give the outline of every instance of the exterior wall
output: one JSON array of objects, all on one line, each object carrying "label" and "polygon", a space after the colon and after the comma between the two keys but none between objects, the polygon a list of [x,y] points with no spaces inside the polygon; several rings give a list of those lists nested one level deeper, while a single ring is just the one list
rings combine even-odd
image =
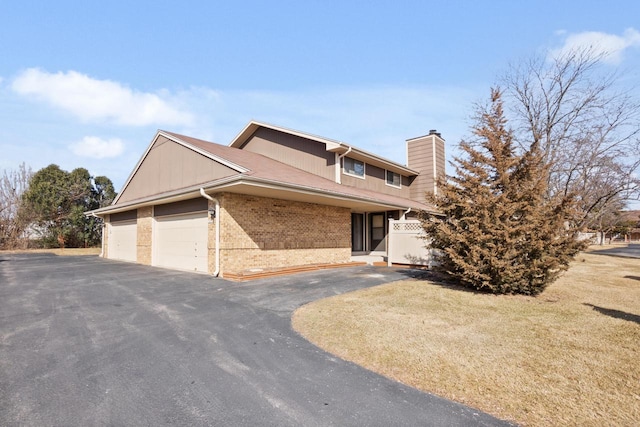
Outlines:
[{"label": "exterior wall", "polygon": [[292,166],[323,177],[331,180],[335,180],[335,153],[326,151],[326,145],[317,141],[313,141],[300,137],[280,132],[272,129],[264,128],[259,128],[256,132],[241,148],[244,150],[260,154]]},{"label": "exterior wall", "polygon": [[[336,153],[326,151],[326,144],[266,128],[259,128],[256,132],[241,148],[246,151],[257,153],[333,181],[336,179]],[[385,194],[408,198],[410,197],[410,178],[402,176],[402,184],[400,189],[386,185],[386,171],[382,168],[368,164],[365,167],[365,180],[343,174],[341,168],[341,183],[348,186],[370,190]]]},{"label": "exterior wall", "polygon": [[401,188],[397,188],[386,184],[386,170],[379,167],[368,164],[365,164],[365,179],[363,179],[346,174],[341,170],[341,182],[343,185],[370,190],[385,194],[397,196],[399,197],[410,198],[409,178],[405,177],[401,175]]},{"label": "exterior wall", "polygon": [[105,215],[103,222],[102,229],[102,258],[109,258],[109,240],[108,238],[109,234],[110,220],[111,215]]},{"label": "exterior wall", "polygon": [[410,198],[420,202],[424,202],[426,192],[433,193],[436,191],[436,185],[437,177],[445,175],[445,159],[444,140],[434,133],[426,136],[407,140],[408,167],[421,173],[416,177],[410,187]]},{"label": "exterior wall", "polygon": [[[208,236],[208,273],[213,274],[216,269],[216,241],[215,237],[216,231],[216,224],[215,219],[210,214],[209,218],[207,230]],[[208,200],[208,208],[209,212],[215,209],[215,202]]]},{"label": "exterior wall", "polygon": [[118,204],[129,201],[211,181],[236,174],[233,170],[162,136],[159,136],[119,199]]},{"label": "exterior wall", "polygon": [[237,273],[245,270],[259,268],[267,269],[272,268],[323,263],[349,262],[351,253],[350,209],[344,208],[226,193],[217,197],[221,203],[221,273]]},{"label": "exterior wall", "polygon": [[153,216],[153,207],[147,207],[139,208],[137,214],[137,262],[146,265],[151,265],[152,257],[152,238]]}]

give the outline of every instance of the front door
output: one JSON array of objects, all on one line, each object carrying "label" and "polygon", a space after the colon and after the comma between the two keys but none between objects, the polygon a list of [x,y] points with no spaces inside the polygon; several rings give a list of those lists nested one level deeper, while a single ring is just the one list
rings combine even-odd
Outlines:
[{"label": "front door", "polygon": [[384,241],[385,237],[385,213],[376,213],[370,215],[371,248],[371,251],[384,251],[386,250]]}]

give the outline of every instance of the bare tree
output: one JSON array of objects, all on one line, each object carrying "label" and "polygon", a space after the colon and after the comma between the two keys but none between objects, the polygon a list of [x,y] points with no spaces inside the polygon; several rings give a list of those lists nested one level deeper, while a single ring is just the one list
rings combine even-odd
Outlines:
[{"label": "bare tree", "polygon": [[25,218],[21,211],[22,195],[27,189],[33,172],[24,163],[19,166],[17,170],[4,170],[2,176],[0,176],[0,249],[12,249],[20,247],[25,247],[27,243],[27,238],[25,231],[29,224],[28,218]]},{"label": "bare tree", "polygon": [[548,197],[559,197],[572,196],[577,200],[580,211],[579,226],[594,226],[603,212],[625,201],[640,198],[640,179],[637,174],[640,167],[640,104],[627,92],[615,90],[620,79],[616,73],[602,73],[602,62],[607,54],[597,54],[590,48],[572,50],[554,58],[536,58],[512,67],[504,81],[517,129],[516,137],[523,149],[530,146],[532,142],[538,143],[545,154],[545,159],[550,165]]}]

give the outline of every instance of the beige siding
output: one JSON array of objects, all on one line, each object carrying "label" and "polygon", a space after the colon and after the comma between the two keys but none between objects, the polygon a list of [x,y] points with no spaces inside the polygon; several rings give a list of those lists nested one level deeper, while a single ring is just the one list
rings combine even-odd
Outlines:
[{"label": "beige siding", "polygon": [[[325,144],[266,128],[261,128],[240,148],[244,150],[254,152],[331,180],[336,180],[335,153],[327,152]],[[366,189],[386,194],[410,198],[409,181],[408,177],[403,177],[401,189],[386,185],[385,169],[367,164],[366,169],[366,179],[359,179],[342,173],[342,168],[339,172],[342,185]]]},{"label": "beige siding", "polygon": [[235,171],[175,142],[160,135],[118,200],[118,204],[186,187],[204,183],[235,174]]},{"label": "beige siding", "polygon": [[437,161],[436,168],[436,176],[440,177],[445,175],[445,165],[446,167],[445,152],[444,142],[442,139],[436,138],[436,157]]},{"label": "beige siding", "polygon": [[406,177],[402,177],[402,184],[400,189],[386,184],[386,170],[372,165],[366,164],[365,167],[365,179],[360,178],[345,174],[341,171],[341,183],[348,186],[370,190],[385,194],[408,198],[410,197],[410,189],[408,185],[409,179]]},{"label": "beige siding", "polygon": [[281,162],[317,175],[333,180],[335,179],[335,154],[332,152],[326,152],[326,144],[266,128],[260,128],[241,148],[244,150],[257,153]]},{"label": "beige siding", "polygon": [[221,273],[237,273],[250,269],[260,268],[267,269],[313,264],[346,262],[350,260],[351,248],[350,209],[234,194],[216,195],[221,202]]},{"label": "beige siding", "polygon": [[416,177],[410,187],[410,198],[420,202],[425,202],[425,193],[433,193],[435,188],[434,169],[436,175],[444,175],[445,164],[444,141],[435,135],[430,135],[410,140],[407,141],[408,163],[408,167],[421,173]]}]

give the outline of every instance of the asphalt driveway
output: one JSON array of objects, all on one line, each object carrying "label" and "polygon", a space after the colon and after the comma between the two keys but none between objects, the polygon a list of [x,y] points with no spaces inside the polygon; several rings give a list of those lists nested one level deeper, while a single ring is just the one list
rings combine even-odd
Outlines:
[{"label": "asphalt driveway", "polygon": [[632,243],[628,244],[618,244],[606,246],[594,246],[591,253],[601,255],[617,256],[621,257],[634,258],[640,258],[640,244],[636,243]]},{"label": "asphalt driveway", "polygon": [[296,334],[289,325],[292,310],[315,299],[403,278],[412,271],[361,267],[324,271],[238,284],[204,276],[105,260],[95,257],[58,257],[44,254],[0,255],[0,425],[145,425],[259,425],[263,426],[372,425],[506,425],[502,422],[482,413],[396,383],[322,351]]}]

